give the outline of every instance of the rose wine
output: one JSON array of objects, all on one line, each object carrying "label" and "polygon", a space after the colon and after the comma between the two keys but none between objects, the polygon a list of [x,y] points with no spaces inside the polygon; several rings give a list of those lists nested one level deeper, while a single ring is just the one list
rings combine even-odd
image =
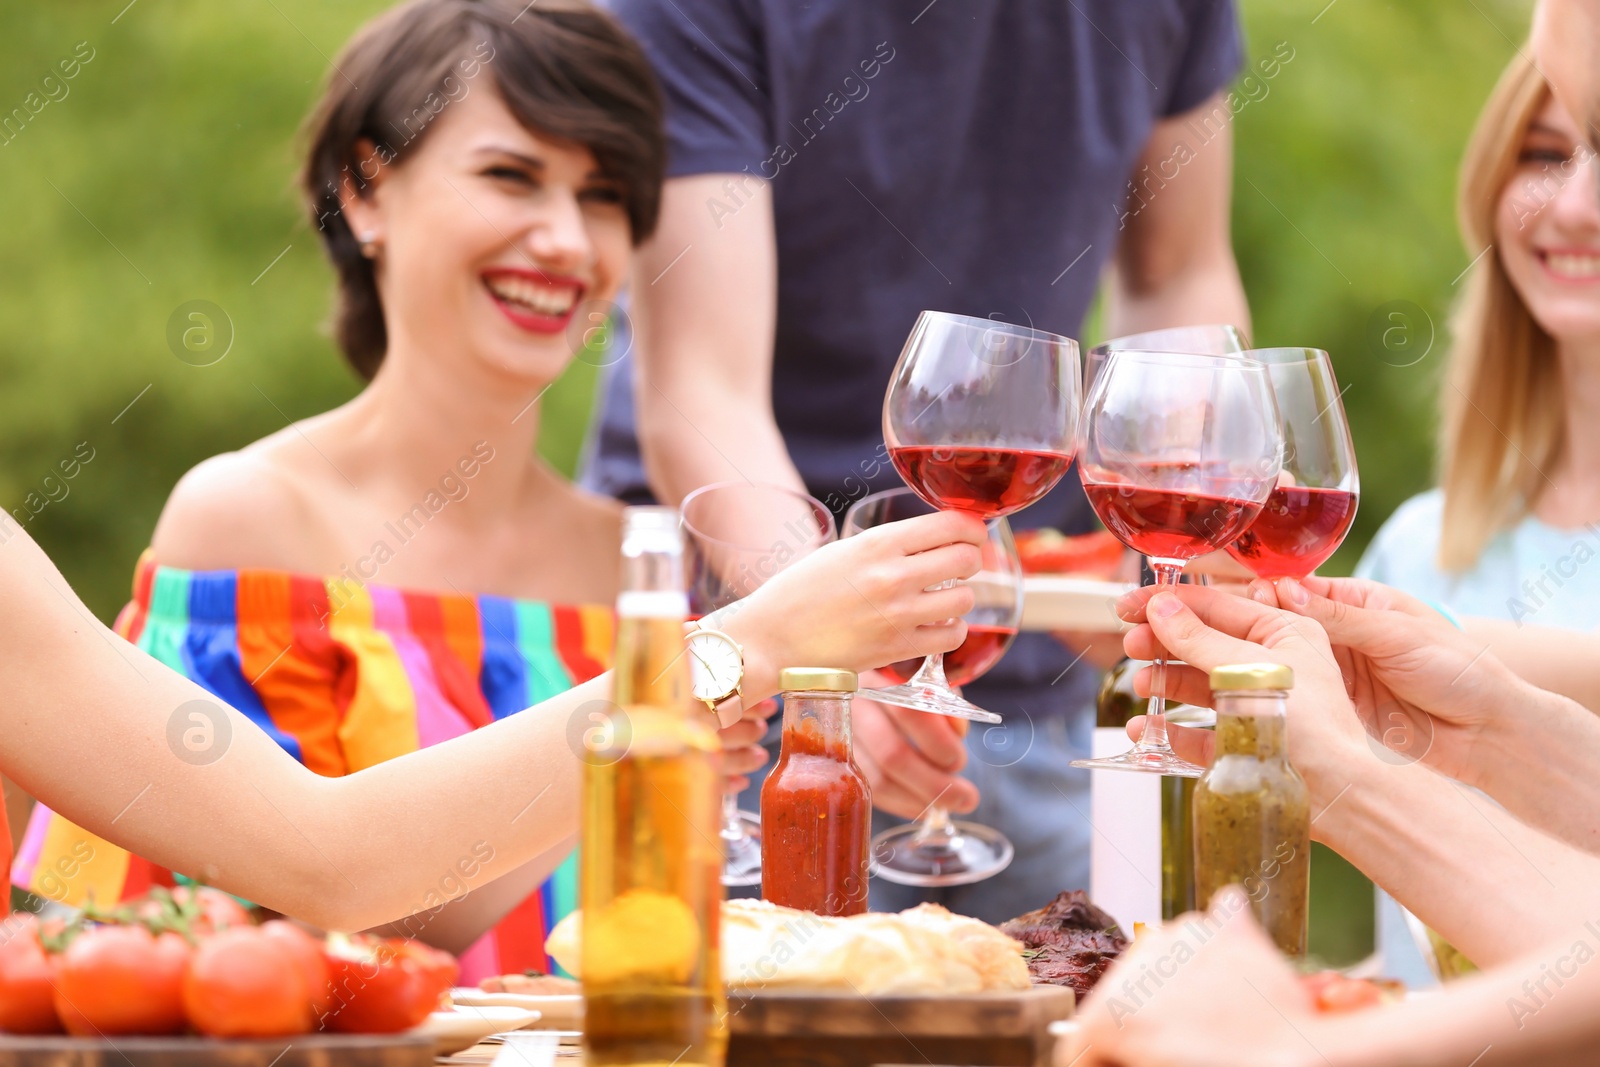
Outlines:
[{"label": "rose wine", "polygon": [[1280,486],[1273,491],[1257,519],[1226,550],[1261,578],[1291,577],[1300,578],[1307,576],[1330,557],[1343,541],[1354,519],[1357,501],[1356,494],[1343,489]]},{"label": "rose wine", "polygon": [[1262,578],[1304,577],[1321,565],[1341,544],[1355,517],[1357,494],[1342,489],[1280,486],[1274,490],[1257,519],[1226,550]]},{"label": "rose wine", "polygon": [[[1002,656],[1017,632],[1017,628],[980,624],[969,624],[966,638],[958,648],[944,654],[943,665],[947,680],[953,686],[962,686],[987,672]],[[909,681],[924,661],[919,658],[894,663],[880,669],[898,685]]]},{"label": "rose wine", "polygon": [[613,703],[595,700],[574,711],[569,737],[584,761],[580,861],[581,943],[585,1004],[584,1051],[587,1064],[610,1065],[675,1062],[681,1065],[721,1065],[726,1049],[725,1006],[719,952],[722,854],[718,844],[720,779],[715,762],[721,742],[691,698],[682,634],[686,614],[681,541],[675,508],[628,508],[623,515],[624,590],[618,599]]},{"label": "rose wine", "polygon": [[1084,488],[1091,505],[1106,527],[1124,544],[1145,555],[1161,559],[1187,560],[1203,555],[1231,542],[1257,517],[1263,505],[1250,500],[1181,489],[1150,488],[1126,483],[1085,483]]},{"label": "rose wine", "polygon": [[986,519],[1012,514],[1035,502],[1057,484],[1072,464],[1072,454],[1021,449],[953,446],[916,446],[891,448],[888,455],[906,483],[928,503],[941,509],[965,511]]}]

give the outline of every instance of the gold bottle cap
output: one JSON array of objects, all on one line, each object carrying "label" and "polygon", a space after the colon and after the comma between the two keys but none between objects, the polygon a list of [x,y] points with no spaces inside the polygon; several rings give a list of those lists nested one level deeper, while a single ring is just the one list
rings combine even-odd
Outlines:
[{"label": "gold bottle cap", "polygon": [[780,689],[785,692],[802,691],[829,691],[855,693],[858,688],[858,677],[855,672],[836,668],[806,667],[791,667],[780,670]]},{"label": "gold bottle cap", "polygon": [[1287,690],[1292,688],[1294,683],[1293,670],[1286,665],[1271,663],[1251,663],[1219,666],[1210,672],[1210,687],[1214,692],[1248,690]]}]

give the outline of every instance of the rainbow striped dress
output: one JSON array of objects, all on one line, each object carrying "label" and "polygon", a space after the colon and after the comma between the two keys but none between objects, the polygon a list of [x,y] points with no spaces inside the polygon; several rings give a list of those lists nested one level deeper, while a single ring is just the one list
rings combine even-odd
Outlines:
[{"label": "rainbow striped dress", "polygon": [[[307,767],[323,775],[341,776],[456,736],[552,697],[609,669],[615,620],[609,607],[556,605],[498,597],[422,593],[339,578],[324,579],[266,570],[192,572],[156,565],[147,550],[136,568],[133,599],[120,614],[115,628],[124,638],[242,712]],[[155,884],[174,884],[174,875],[83,830],[40,805],[35,810],[12,871],[13,883],[47,898],[78,906],[92,893],[101,904],[137,896]],[[576,854],[462,956],[463,981],[529,969],[552,970],[543,946],[550,928],[577,906]]]}]

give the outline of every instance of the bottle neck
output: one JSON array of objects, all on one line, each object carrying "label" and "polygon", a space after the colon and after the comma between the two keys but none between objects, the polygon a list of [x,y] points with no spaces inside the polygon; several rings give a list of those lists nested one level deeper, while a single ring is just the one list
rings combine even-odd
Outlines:
[{"label": "bottle neck", "polygon": [[844,761],[852,760],[852,748],[850,712],[852,694],[832,691],[797,691],[784,694],[784,705],[782,750],[784,754],[801,754],[826,757]]},{"label": "bottle neck", "polygon": [[624,510],[621,591],[618,598],[614,698],[621,705],[647,705],[689,709],[688,672],[683,650],[683,625],[689,610],[684,580],[683,544],[675,510],[657,507],[631,507]]},{"label": "bottle neck", "polygon": [[1215,751],[1217,755],[1247,756],[1259,759],[1287,759],[1287,694],[1280,690],[1220,692],[1213,695],[1217,715]]}]

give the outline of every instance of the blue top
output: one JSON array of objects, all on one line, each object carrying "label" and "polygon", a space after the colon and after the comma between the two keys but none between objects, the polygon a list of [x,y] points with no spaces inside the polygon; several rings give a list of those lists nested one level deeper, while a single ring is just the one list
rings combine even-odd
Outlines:
[{"label": "blue top", "polygon": [[[838,514],[866,493],[902,484],[884,452],[880,413],[892,369],[917,314],[926,309],[997,318],[1076,337],[1127,216],[1177,175],[1131,172],[1157,121],[1194,108],[1229,82],[1242,62],[1242,43],[1232,0],[675,0],[606,0],[646,49],[665,90],[671,176],[726,172],[735,177],[704,208],[718,221],[740,210],[740,174],[770,179],[776,224],[779,285],[773,373],[775,421],[809,490]],[[1023,698],[1047,692],[1054,707],[1084,706],[1095,680],[1087,668],[1061,679],[1073,657],[1047,635],[1022,635],[1002,664],[972,687],[972,698],[1005,715]],[[586,484],[627,500],[648,494],[633,429],[631,366],[625,359],[610,369]],[[1076,533],[1096,527],[1074,471],[1052,495],[1011,520],[1017,528],[1045,525]],[[1188,151],[1198,154],[1232,119],[1226,105],[1188,136]]]},{"label": "blue top", "polygon": [[1474,567],[1458,575],[1440,570],[1436,559],[1442,525],[1443,493],[1436,489],[1412,498],[1399,508],[1383,526],[1358,565],[1357,576],[1377,580],[1444,607],[1458,616],[1474,615],[1583,631],[1600,629],[1600,566],[1589,565],[1600,553],[1600,525],[1561,530],[1530,516],[1494,537]]}]

